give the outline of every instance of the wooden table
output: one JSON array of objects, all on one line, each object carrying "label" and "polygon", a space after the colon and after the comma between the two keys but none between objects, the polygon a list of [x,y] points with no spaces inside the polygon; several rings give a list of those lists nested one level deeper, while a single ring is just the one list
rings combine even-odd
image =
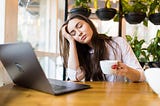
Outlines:
[{"label": "wooden table", "polygon": [[147,83],[121,83],[97,82],[85,82],[85,84],[90,84],[92,88],[67,94],[56,96],[37,91],[20,87],[11,85],[8,85],[0,88],[0,106],[51,106],[100,106],[160,106],[160,99],[157,94],[154,93],[151,89]]}]

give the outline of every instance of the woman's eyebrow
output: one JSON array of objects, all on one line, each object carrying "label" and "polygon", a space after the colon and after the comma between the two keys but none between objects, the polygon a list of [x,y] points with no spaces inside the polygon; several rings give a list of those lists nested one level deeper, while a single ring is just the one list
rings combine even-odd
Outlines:
[{"label": "woman's eyebrow", "polygon": [[79,21],[78,24],[77,22],[75,26],[77,27],[80,23]]},{"label": "woman's eyebrow", "polygon": [[68,34],[72,34],[72,32],[75,32],[73,30]]},{"label": "woman's eyebrow", "polygon": [[[80,23],[81,22],[77,22],[75,25],[76,29],[77,27]],[[69,33],[71,34],[73,31],[72,29]]]}]

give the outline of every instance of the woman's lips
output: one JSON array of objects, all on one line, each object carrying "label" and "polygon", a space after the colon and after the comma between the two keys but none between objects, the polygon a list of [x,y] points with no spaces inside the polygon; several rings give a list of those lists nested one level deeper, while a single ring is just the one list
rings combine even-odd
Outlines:
[{"label": "woman's lips", "polygon": [[85,35],[81,37],[81,40],[85,40],[86,39],[86,35]]}]

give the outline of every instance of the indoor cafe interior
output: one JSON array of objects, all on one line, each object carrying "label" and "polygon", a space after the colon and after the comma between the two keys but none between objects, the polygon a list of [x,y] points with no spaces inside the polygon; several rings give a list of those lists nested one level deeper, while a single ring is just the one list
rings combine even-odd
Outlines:
[{"label": "indoor cafe interior", "polygon": [[[63,61],[60,55],[59,44],[59,33],[60,29],[63,24],[74,11],[76,11],[72,9],[78,8],[82,6],[76,7],[80,2],[84,3],[86,7],[90,9],[90,13],[87,17],[93,22],[97,29],[98,33],[103,33],[107,35],[112,37],[116,37],[120,36],[127,40],[131,47],[136,51],[134,47],[140,43],[141,43],[140,48],[136,50],[140,51],[139,52],[144,50],[143,48],[147,49],[152,42],[157,42],[152,40],[159,38],[156,47],[159,47],[159,49],[154,49],[158,52],[159,50],[159,57],[156,56],[158,64],[154,64],[151,66],[145,63],[142,67],[144,70],[148,68],[154,68],[155,72],[159,70],[160,64],[160,1],[158,0],[0,0],[0,46],[4,44],[10,43],[21,42],[29,42],[33,48],[33,49],[46,77],[63,81],[67,80],[66,79],[66,70],[63,65]],[[159,84],[153,81],[148,81],[140,83],[136,83],[128,82],[122,83],[120,82],[116,83],[99,81],[93,82],[74,82],[77,83],[86,84],[92,86],[88,89],[82,90],[74,92],[67,93],[62,95],[53,95],[42,92],[28,88],[23,87],[15,85],[10,76],[0,61],[0,106],[12,106],[16,105],[33,106],[41,106],[45,105],[50,106],[55,105],[62,106],[80,106],[84,105],[93,106],[105,106],[109,105],[114,106],[159,106],[160,102],[160,86],[158,91],[155,86],[153,86]],[[140,3],[143,2],[143,10],[145,7],[145,17],[139,22],[130,22],[126,14],[128,13],[131,6],[133,11],[137,1],[139,3],[138,8],[140,8]],[[114,15],[110,18],[105,19],[105,17],[101,18],[98,14],[98,10],[103,9],[110,8],[114,9],[115,13],[112,10],[111,14]],[[141,57],[143,56],[138,56],[139,63],[143,60],[149,62],[154,59],[154,56],[146,57],[148,61]],[[157,11],[157,18],[158,22],[151,20],[150,16]],[[152,3],[155,3],[155,10],[154,12],[150,10]],[[132,41],[128,39],[129,37],[132,38]],[[136,12],[139,12],[136,6]],[[155,75],[160,74],[158,71]],[[160,77],[156,79],[160,81]],[[158,5],[156,9],[156,4]],[[135,17],[138,19],[140,17]],[[85,12],[83,15],[87,13]]]}]

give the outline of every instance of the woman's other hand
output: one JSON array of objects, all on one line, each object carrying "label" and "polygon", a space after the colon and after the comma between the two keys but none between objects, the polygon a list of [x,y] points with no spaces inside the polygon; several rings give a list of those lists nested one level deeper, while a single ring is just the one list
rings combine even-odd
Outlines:
[{"label": "woman's other hand", "polygon": [[129,67],[125,64],[121,62],[120,63],[119,61],[117,65],[113,65],[112,68],[117,70],[114,72],[114,73],[119,76],[124,76],[128,78],[133,81],[138,81],[140,78],[140,72],[130,67]]},{"label": "woman's other hand", "polygon": [[119,63],[117,65],[113,65],[112,68],[112,69],[116,69],[117,70],[113,73],[117,74],[115,75],[126,76],[126,74],[128,70],[128,66],[121,62],[117,62]]}]

